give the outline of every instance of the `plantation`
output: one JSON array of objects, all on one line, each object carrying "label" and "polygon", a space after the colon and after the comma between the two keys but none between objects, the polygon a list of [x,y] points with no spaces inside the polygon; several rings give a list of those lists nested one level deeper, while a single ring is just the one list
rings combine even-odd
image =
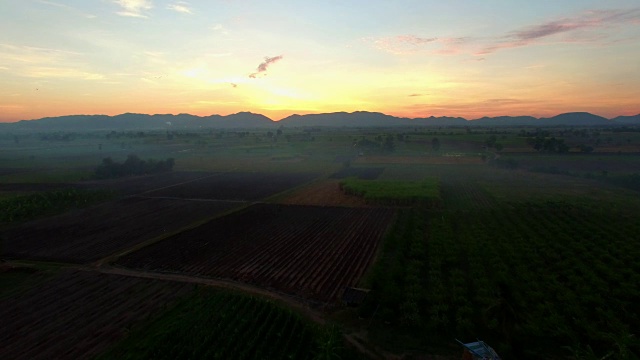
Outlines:
[{"label": "plantation", "polygon": [[[452,338],[473,338],[480,333],[501,355],[521,359],[535,359],[537,354],[545,354],[547,358],[562,357],[564,346],[583,351],[588,346],[600,355],[626,346],[637,351],[627,340],[640,323],[640,265],[637,260],[640,255],[637,239],[640,228],[640,221],[635,215],[599,207],[589,208],[562,202],[529,202],[509,204],[481,211],[445,211],[429,213],[419,209],[402,210],[394,229],[385,244],[383,259],[377,264],[372,277],[373,295],[362,313],[380,323],[389,322],[399,331],[390,337],[387,329],[377,335],[390,346],[435,346]],[[417,339],[429,339],[429,344],[423,344]]]},{"label": "plantation", "polygon": [[427,178],[422,181],[378,181],[364,180],[353,178],[349,178],[340,182],[340,186],[346,194],[361,196],[369,203],[384,205],[400,206],[405,205],[424,205],[430,207],[437,207],[441,206],[440,185],[438,178]]},{"label": "plantation", "polygon": [[[321,330],[290,310],[285,309],[270,301],[248,296],[200,288],[193,294],[182,300],[175,306],[151,322],[133,332],[123,341],[108,351],[97,359],[266,359],[311,359],[322,350],[319,342]],[[338,335],[337,340],[342,342]]]}]

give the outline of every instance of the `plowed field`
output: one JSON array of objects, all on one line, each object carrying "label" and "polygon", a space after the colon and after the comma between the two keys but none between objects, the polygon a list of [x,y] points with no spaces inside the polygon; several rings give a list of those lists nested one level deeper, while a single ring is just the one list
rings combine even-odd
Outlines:
[{"label": "plowed field", "polygon": [[174,272],[236,280],[321,302],[334,302],[338,300],[347,286],[355,286],[372,261],[378,245],[393,217],[394,210],[385,208],[369,209],[356,208],[297,206],[258,204],[243,211],[216,219],[202,226],[176,235],[123,257],[116,261],[118,265],[151,271]]},{"label": "plowed field", "polygon": [[194,201],[167,199],[153,199],[133,197],[70,212],[57,216],[33,221],[16,228],[1,233],[3,240],[2,256],[11,258],[64,261],[80,263],[96,260],[110,255],[115,252],[168,232],[177,230],[203,218],[209,217],[238,205],[237,203],[214,201]]},{"label": "plowed field", "polygon": [[191,284],[178,283],[78,271],[65,273],[53,280],[39,286],[24,294],[0,301],[0,353],[3,359],[81,359],[91,358],[100,353],[125,335],[131,326],[157,313],[173,300],[187,293],[195,286]]}]

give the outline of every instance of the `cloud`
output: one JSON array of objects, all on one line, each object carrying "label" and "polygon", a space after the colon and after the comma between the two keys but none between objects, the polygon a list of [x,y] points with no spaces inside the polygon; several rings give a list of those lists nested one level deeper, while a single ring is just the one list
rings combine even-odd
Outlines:
[{"label": "cloud", "polygon": [[19,45],[6,44],[0,43],[0,63],[3,63],[4,68],[10,67],[13,75],[34,78],[45,78],[91,80],[101,80],[106,79],[104,75],[91,71],[89,67],[82,61],[82,54],[75,52],[68,51],[50,48],[34,47]]},{"label": "cloud", "polygon": [[186,1],[179,1],[175,3],[168,5],[167,8],[168,9],[185,14],[193,14],[193,12]]},{"label": "cloud", "polygon": [[221,24],[217,24],[213,26],[212,25],[211,30],[212,30],[216,32],[222,33],[224,35],[228,35],[229,33],[225,27]]},{"label": "cloud", "polygon": [[592,42],[602,40],[609,37],[603,34],[596,36],[576,38],[576,34],[582,31],[586,31],[598,29],[609,29],[630,23],[635,24],[640,24],[640,8],[634,8],[632,9],[602,10],[596,10],[588,11],[576,16],[546,22],[526,27],[522,29],[511,32],[487,45],[475,53],[477,55],[486,55],[500,50],[538,44],[541,40],[561,34],[572,35],[559,40],[566,43],[579,42]]},{"label": "cloud", "polygon": [[118,4],[122,9],[116,13],[122,16],[133,17],[146,18],[148,17],[144,12],[153,8],[152,0],[114,0],[114,3]]},{"label": "cloud", "polygon": [[85,13],[71,6],[63,4],[61,4],[51,1],[43,0],[39,0],[38,2],[45,5],[61,8],[86,18],[92,19],[97,17],[96,15]]},{"label": "cloud", "polygon": [[283,57],[284,56],[280,55],[279,56],[271,57],[265,57],[265,61],[263,62],[257,67],[257,71],[249,75],[250,78],[255,78],[257,77],[259,73],[266,72],[269,66],[274,63],[277,62],[283,58]]},{"label": "cloud", "polygon": [[640,25],[640,7],[626,9],[591,10],[563,18],[550,20],[511,31],[497,37],[475,37],[471,36],[451,37],[425,37],[413,35],[402,35],[362,39],[379,50],[396,55],[403,55],[419,53],[427,53],[437,55],[471,54],[477,56],[488,55],[506,49],[538,45],[552,38],[554,42],[568,43],[602,43],[611,44],[621,40],[614,39],[611,30],[627,25]]},{"label": "cloud", "polygon": [[414,53],[422,49],[423,46],[434,42],[438,41],[438,38],[430,38],[420,37],[413,35],[399,35],[393,36],[376,38],[370,39],[372,38],[365,39],[365,41],[372,42],[375,47],[380,50],[394,54],[399,54],[397,55]]}]

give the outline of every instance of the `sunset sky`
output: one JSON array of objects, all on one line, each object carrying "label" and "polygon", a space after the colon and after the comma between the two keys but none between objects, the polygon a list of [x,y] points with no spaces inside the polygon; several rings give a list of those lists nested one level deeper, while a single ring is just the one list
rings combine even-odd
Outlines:
[{"label": "sunset sky", "polygon": [[461,116],[471,119],[484,116],[513,115],[551,116],[569,111],[587,111],[606,117],[640,114],[640,2],[636,0],[499,0],[403,1],[203,0],[179,1],[151,0],[0,0],[0,122],[73,114],[188,113],[197,115],[228,114],[243,111],[259,112],[275,120],[294,114],[365,110],[410,117]]}]

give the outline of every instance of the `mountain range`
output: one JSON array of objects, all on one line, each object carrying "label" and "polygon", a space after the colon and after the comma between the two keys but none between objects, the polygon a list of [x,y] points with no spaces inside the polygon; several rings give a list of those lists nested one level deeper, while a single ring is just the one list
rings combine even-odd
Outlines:
[{"label": "mountain range", "polygon": [[292,115],[276,122],[263,115],[249,112],[244,112],[223,116],[219,115],[201,116],[186,114],[157,114],[153,115],[129,113],[114,116],[100,115],[76,115],[44,118],[35,120],[25,120],[13,123],[0,123],[0,129],[11,130],[47,130],[70,131],[107,130],[165,129],[232,128],[259,128],[279,126],[292,127],[317,126],[344,127],[378,127],[401,126],[565,126],[640,125],[640,114],[633,116],[622,116],[610,119],[585,112],[574,112],[561,114],[550,118],[537,118],[529,116],[515,116],[484,117],[477,119],[469,120],[459,117],[439,117],[411,118],[397,117],[376,112],[357,111],[352,113],[341,112],[301,115]]}]

